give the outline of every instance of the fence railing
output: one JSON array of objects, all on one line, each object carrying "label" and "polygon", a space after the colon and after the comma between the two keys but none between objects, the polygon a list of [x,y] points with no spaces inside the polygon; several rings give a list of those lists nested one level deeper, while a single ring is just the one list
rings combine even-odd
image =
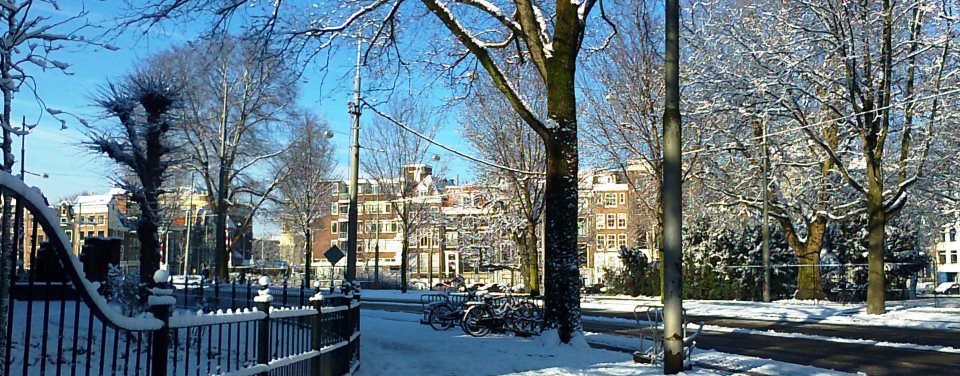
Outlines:
[{"label": "fence railing", "polygon": [[[121,308],[102,296],[108,286],[88,279],[66,236],[59,226],[58,213],[50,208],[39,190],[27,187],[12,175],[0,172],[0,188],[7,198],[22,204],[32,220],[25,225],[15,226],[15,240],[25,232],[29,236],[24,252],[10,252],[7,265],[30,264],[30,269],[12,275],[8,286],[10,297],[5,316],[7,324],[0,343],[1,375],[183,375],[234,374],[285,375],[344,375],[359,367],[359,289],[347,287],[340,293],[323,294],[313,289],[291,289],[249,284],[242,286],[221,284],[199,285],[197,289],[178,289],[168,283],[165,270],[154,275],[159,287],[150,289],[145,312],[137,312],[137,303]],[[41,229],[49,241],[40,244],[37,239]],[[228,290],[233,300],[223,298]]]}]

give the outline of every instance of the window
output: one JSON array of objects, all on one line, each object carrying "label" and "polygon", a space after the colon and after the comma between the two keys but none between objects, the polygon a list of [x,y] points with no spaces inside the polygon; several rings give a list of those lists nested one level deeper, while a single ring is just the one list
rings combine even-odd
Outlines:
[{"label": "window", "polygon": [[72,239],[73,238],[72,234],[73,235],[72,231],[68,230],[66,231],[65,232],[66,236],[68,239]]},{"label": "window", "polygon": [[597,194],[596,199],[596,203],[597,205],[601,205],[602,204],[603,196],[602,194]]},{"label": "window", "polygon": [[611,213],[610,214],[606,214],[606,227],[609,229],[615,229],[616,227],[616,215]]},{"label": "window", "polygon": [[385,203],[383,207],[383,213],[387,213],[391,211],[392,209],[391,203]]},{"label": "window", "polygon": [[363,233],[364,227],[364,222],[362,221],[358,221],[357,224],[357,233]]},{"label": "window", "polygon": [[60,223],[63,224],[67,222],[67,218],[65,217],[61,217],[60,219]]},{"label": "window", "polygon": [[87,237],[93,237],[94,235],[94,231],[88,231],[87,233]]},{"label": "window", "polygon": [[619,192],[619,203],[620,205],[624,205],[625,203],[625,193],[621,192],[620,194]]},{"label": "window", "polygon": [[104,216],[100,215],[102,216],[97,216],[97,223],[99,224],[103,224],[104,222]]},{"label": "window", "polygon": [[605,228],[605,224],[604,215],[602,214],[597,214],[596,217],[596,228],[599,229],[603,229]]},{"label": "window", "polygon": [[951,264],[957,264],[958,262],[958,255],[956,251],[952,252],[951,253]]},{"label": "window", "polygon": [[616,249],[616,240],[617,236],[613,234],[607,236],[607,248],[610,249]]},{"label": "window", "polygon": [[104,231],[98,231],[97,234],[98,237],[104,237]]},{"label": "window", "polygon": [[330,233],[332,234],[336,234],[338,231],[338,222],[334,221],[333,220],[330,224]]},{"label": "window", "polygon": [[338,215],[338,209],[339,207],[337,203],[332,203],[331,206],[331,214],[334,215]]},{"label": "window", "polygon": [[606,193],[605,195],[604,202],[604,206],[609,208],[613,208],[617,207],[617,194],[615,193]]},{"label": "window", "polygon": [[618,249],[622,247],[626,247],[627,245],[626,234],[619,234],[618,237]]},{"label": "window", "polygon": [[378,227],[377,229],[378,223],[374,222],[367,222],[367,226],[366,231],[368,233],[375,233],[379,232]]},{"label": "window", "polygon": [[605,239],[604,235],[597,235],[596,238],[596,245],[598,249],[606,248],[603,246],[605,245],[604,240]]},{"label": "window", "polygon": [[946,256],[946,252],[942,251],[940,252],[939,253],[939,264],[944,265],[942,264],[946,264],[947,257]]},{"label": "window", "polygon": [[621,229],[626,229],[627,227],[627,214],[625,213],[618,213],[617,216],[617,227]]},{"label": "window", "polygon": [[956,228],[951,228],[949,233],[950,237],[950,242],[956,242],[957,235],[957,231]]},{"label": "window", "polygon": [[360,215],[364,214],[364,205],[357,204],[358,215]]},{"label": "window", "polygon": [[95,217],[93,216],[89,216],[88,219],[87,223],[89,224],[93,224],[95,220]]}]

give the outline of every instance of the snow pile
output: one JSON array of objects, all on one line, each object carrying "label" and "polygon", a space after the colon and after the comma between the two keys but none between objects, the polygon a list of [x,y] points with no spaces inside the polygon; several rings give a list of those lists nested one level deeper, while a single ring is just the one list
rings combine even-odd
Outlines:
[{"label": "snow pile", "polygon": [[296,308],[290,307],[291,308],[279,307],[270,307],[270,318],[277,318],[298,317],[303,316],[314,315],[319,312],[314,308],[305,306],[305,307]]},{"label": "snow pile", "polygon": [[170,318],[169,324],[171,328],[178,328],[222,324],[260,320],[267,317],[266,313],[258,311],[255,307],[253,310],[244,308],[234,311],[230,309],[225,310],[218,310],[217,312],[206,314],[201,311],[192,314],[189,312],[175,311]]}]

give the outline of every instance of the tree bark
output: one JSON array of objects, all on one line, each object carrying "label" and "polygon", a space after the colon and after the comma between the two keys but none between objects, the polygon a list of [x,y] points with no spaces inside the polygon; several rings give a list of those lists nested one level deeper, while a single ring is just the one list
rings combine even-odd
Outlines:
[{"label": "tree bark", "polygon": [[307,289],[311,287],[311,274],[312,252],[312,233],[308,225],[304,232],[305,240],[304,261],[303,259],[304,273],[304,285]]},{"label": "tree bark", "polygon": [[798,269],[796,299],[808,300],[811,299],[825,299],[826,297],[823,291],[821,274],[820,269],[820,253],[822,246],[825,230],[825,222],[818,221],[811,223],[809,232],[810,232],[808,240],[801,244],[796,245],[795,251],[797,254],[798,262],[801,266]]},{"label": "tree bark", "polygon": [[538,239],[535,228],[531,228],[529,232],[525,238],[526,242],[525,250],[526,252],[525,258],[526,262],[525,279],[525,283],[527,292],[536,295],[540,293],[540,281],[538,249]]},{"label": "tree bark", "polygon": [[[546,184],[544,197],[545,205],[544,219],[546,228],[545,271],[547,276],[545,283],[545,325],[549,328],[557,328],[562,343],[568,343],[575,332],[581,331],[579,274],[577,243],[577,141],[575,132],[559,133],[546,144],[547,164]],[[558,121],[561,127],[575,127],[575,118]]]},{"label": "tree bark", "polygon": [[885,313],[884,239],[885,235],[886,215],[883,205],[883,177],[880,162],[868,157],[867,162],[867,173],[868,187],[867,196],[868,222],[868,275],[867,298],[867,314],[881,314]]}]

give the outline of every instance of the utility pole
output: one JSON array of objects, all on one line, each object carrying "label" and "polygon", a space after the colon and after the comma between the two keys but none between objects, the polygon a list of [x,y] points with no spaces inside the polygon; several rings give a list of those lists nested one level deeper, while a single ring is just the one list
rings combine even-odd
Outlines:
[{"label": "utility pole", "polygon": [[763,248],[762,248],[764,272],[763,302],[771,302],[770,287],[771,276],[770,261],[770,250],[769,246],[770,240],[768,211],[769,207],[768,187],[769,183],[769,158],[767,146],[767,137],[766,122],[764,118],[761,123],[761,133],[763,152],[763,159],[762,163],[763,171],[763,187],[762,191],[763,197],[763,217],[762,226]]},{"label": "utility pole", "polygon": [[666,0],[665,9],[665,52],[664,56],[665,102],[663,121],[664,160],[662,190],[662,211],[664,218],[664,266],[663,315],[664,357],[663,370],[664,374],[675,374],[683,372],[682,262],[682,171],[680,94],[679,85],[679,0]]},{"label": "utility pole", "polygon": [[189,267],[189,256],[190,244],[192,236],[191,226],[193,221],[192,217],[193,211],[193,201],[195,181],[195,174],[191,172],[191,184],[189,188],[190,200],[188,210],[185,217],[186,225],[186,235],[183,266],[185,276],[190,274],[188,269]]},{"label": "utility pole", "polygon": [[218,155],[219,159],[219,171],[218,180],[217,203],[216,240],[216,259],[217,277],[225,281],[229,277],[228,264],[228,257],[226,243],[226,218],[227,220],[226,195],[227,177],[225,156],[226,136],[226,130],[229,108],[228,103],[229,91],[226,74],[224,74],[222,85],[223,85],[223,98],[221,116],[219,129],[220,147]]},{"label": "utility pole", "polygon": [[375,252],[374,269],[374,286],[379,286],[379,251],[380,229],[381,224],[380,219],[380,213],[383,207],[379,202],[379,189],[378,192],[378,202],[376,214],[376,235],[374,247]]},{"label": "utility pole", "polygon": [[357,53],[354,84],[354,98],[349,111],[353,117],[351,153],[350,158],[350,183],[349,187],[350,199],[348,213],[347,263],[345,276],[345,280],[351,282],[355,280],[356,276],[357,247],[358,201],[359,146],[359,134],[361,110],[360,99],[361,77],[360,73],[361,65],[361,44],[362,30],[358,32],[357,41]]}]

